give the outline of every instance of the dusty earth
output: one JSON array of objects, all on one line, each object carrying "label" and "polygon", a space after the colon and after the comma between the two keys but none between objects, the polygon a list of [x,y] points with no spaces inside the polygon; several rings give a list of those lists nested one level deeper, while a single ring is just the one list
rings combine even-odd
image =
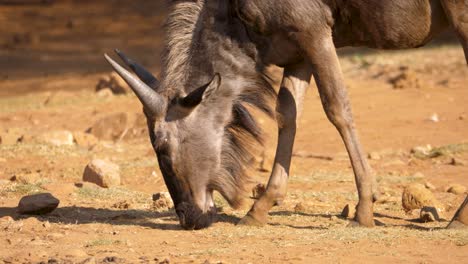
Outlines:
[{"label": "dusty earth", "polygon": [[[158,1],[68,1],[51,5],[0,5],[0,137],[0,263],[251,263],[360,263],[365,262],[468,263],[468,230],[449,230],[443,229],[467,194],[446,193],[446,188],[455,183],[468,187],[468,73],[461,47],[450,39],[417,50],[385,52],[362,50],[343,50],[341,59],[351,98],[356,123],[382,191],[382,198],[375,206],[375,218],[379,225],[373,229],[347,227],[348,220],[339,215],[346,204],[356,205],[357,197],[351,168],[339,135],[325,117],[314,84],[308,92],[296,142],[287,200],[270,213],[269,224],[262,228],[235,226],[253,201],[247,197],[245,208],[232,211],[220,197],[216,199],[220,211],[217,223],[205,230],[193,231],[181,230],[173,209],[154,209],[151,194],[166,190],[145,130],[138,101],[132,94],[116,95],[94,92],[99,79],[111,74],[101,55],[116,47],[123,49],[157,73],[161,47],[161,26],[165,10]],[[432,192],[445,208],[440,222],[426,223],[419,222],[419,209],[406,215],[401,205],[401,195],[404,187],[412,183],[432,184],[435,188]],[[101,118],[120,113],[125,117],[108,128],[120,132],[94,142],[88,141],[58,146],[46,142],[51,132],[65,130],[80,136]],[[122,186],[107,189],[86,185],[79,188],[85,166],[93,158],[108,159],[121,167]],[[20,216],[15,208],[23,195],[48,191],[61,200],[59,207],[50,214],[39,216]],[[257,182],[266,183],[273,157],[276,129],[272,120],[260,116],[268,135],[264,168],[257,164],[251,172]],[[411,153],[411,148],[432,145],[429,154]],[[279,78],[279,69],[272,69],[274,77]]]}]

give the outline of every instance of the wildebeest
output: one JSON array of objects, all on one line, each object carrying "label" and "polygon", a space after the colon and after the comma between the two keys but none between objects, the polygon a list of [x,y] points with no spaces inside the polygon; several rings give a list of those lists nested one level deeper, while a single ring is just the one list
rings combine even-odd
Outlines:
[{"label": "wildebeest", "polygon": [[[279,1],[261,0],[181,0],[169,2],[170,11],[165,27],[166,34],[161,77],[160,82],[138,64],[119,51],[120,58],[140,77],[135,77],[106,55],[107,59],[132,88],[144,106],[151,142],[156,153],[164,179],[173,200],[181,226],[187,229],[200,229],[210,225],[216,212],[213,200],[213,191],[219,191],[233,207],[239,205],[247,181],[246,168],[251,160],[250,151],[251,141],[261,141],[260,129],[246,106],[255,107],[275,117],[279,127],[276,157],[266,191],[254,204],[241,223],[248,224],[265,224],[271,207],[282,202],[285,196],[297,120],[301,112],[303,96],[313,75],[316,82],[326,115],[341,135],[352,163],[359,197],[355,222],[363,226],[373,226],[373,202],[378,192],[376,182],[366,159],[355,128],[338,58],[336,48],[347,46],[364,46],[383,49],[415,48],[424,45],[440,32],[450,26],[455,30],[462,44],[468,62],[468,0],[284,0]],[[268,99],[276,95],[263,72],[264,66],[272,64],[285,68],[277,100],[276,113],[268,107]]]}]

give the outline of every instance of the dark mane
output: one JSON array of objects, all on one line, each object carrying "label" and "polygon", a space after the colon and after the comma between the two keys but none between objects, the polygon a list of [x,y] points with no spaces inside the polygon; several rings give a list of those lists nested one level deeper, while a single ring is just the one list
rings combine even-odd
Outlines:
[{"label": "dark mane", "polygon": [[[263,72],[263,66],[256,64],[256,54],[247,54],[252,52],[252,47],[248,50],[244,50],[240,44],[240,52],[252,62],[253,67],[247,69],[243,68],[236,68],[234,72],[239,73],[246,85],[237,92],[237,96],[233,97],[232,118],[224,130],[221,163],[222,171],[211,180],[210,186],[221,193],[233,207],[239,206],[246,190],[246,184],[250,182],[248,172],[253,162],[255,147],[263,143],[262,130],[249,109],[253,108],[257,109],[271,117],[275,117],[272,104],[275,93],[270,80]],[[166,23],[165,49],[163,57],[163,85],[169,89],[179,86],[183,83],[189,78],[187,73],[192,71],[190,63],[194,58],[193,46],[192,42],[195,36],[201,29],[196,27],[203,12],[207,12],[206,1],[172,1],[170,13]],[[239,30],[229,28],[229,34],[232,39],[237,32],[245,32],[244,27]],[[234,26],[244,26],[240,23],[234,23]],[[233,14],[230,19],[237,19]],[[179,93],[177,92],[166,91],[170,93]]]}]

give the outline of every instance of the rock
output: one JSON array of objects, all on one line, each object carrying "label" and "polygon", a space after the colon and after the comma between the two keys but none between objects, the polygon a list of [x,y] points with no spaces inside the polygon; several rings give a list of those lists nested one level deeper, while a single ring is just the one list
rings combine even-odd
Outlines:
[{"label": "rock", "polygon": [[433,121],[432,122],[436,123],[440,121],[439,117],[437,113],[433,113],[429,118],[429,121]]},{"label": "rock", "polygon": [[423,86],[420,80],[415,72],[411,70],[404,66],[400,68],[400,72],[398,75],[394,77],[389,79],[389,81],[393,86],[394,89],[398,89],[415,88],[419,89]]},{"label": "rock", "polygon": [[50,213],[58,206],[60,201],[49,193],[40,193],[42,194],[37,194],[25,196],[20,200],[18,207],[18,212],[22,214],[37,214],[37,215]]},{"label": "rock", "polygon": [[436,208],[439,210],[443,210],[441,203],[435,198],[431,191],[427,189],[424,185],[415,183],[406,187],[403,192],[402,197],[402,206],[407,214],[414,209],[420,209],[426,206],[431,206]]},{"label": "rock", "polygon": [[432,149],[433,149],[431,145],[427,145],[425,146],[417,146],[412,148],[411,150],[411,154],[416,157],[422,159],[430,157]]},{"label": "rock", "polygon": [[18,182],[22,184],[33,184],[37,182],[42,179],[41,175],[39,173],[31,172],[33,173],[15,175],[15,176],[12,177],[11,180]]},{"label": "rock", "polygon": [[89,130],[91,134],[100,139],[107,140],[116,140],[124,136],[127,131],[129,127],[129,123],[130,123],[128,114],[124,113],[114,113],[116,114],[111,114],[104,117],[96,121]]},{"label": "rock", "polygon": [[99,141],[93,134],[82,132],[74,132],[73,134],[74,142],[79,146],[88,148],[96,145]]},{"label": "rock", "polygon": [[463,194],[467,191],[466,187],[460,184],[451,184],[446,190],[446,192],[458,195]]},{"label": "rock", "polygon": [[74,144],[73,135],[70,131],[62,130],[64,131],[57,131],[47,132],[40,135],[38,139],[41,142],[47,143],[56,146],[72,145]]},{"label": "rock", "polygon": [[98,84],[96,86],[96,92],[98,92],[104,89],[108,89],[112,91],[113,94],[125,94],[129,92],[130,90],[127,84],[123,81],[121,77],[116,74],[116,73],[112,72],[111,74],[102,77],[98,80]]},{"label": "rock", "polygon": [[102,89],[96,92],[97,97],[102,98],[109,98],[113,96],[113,93],[111,89],[109,88],[106,88]]},{"label": "rock", "polygon": [[121,209],[129,209],[131,205],[127,201],[123,200],[125,201],[118,201],[120,202],[115,203],[111,206],[112,208]]},{"label": "rock", "polygon": [[254,199],[258,199],[264,194],[266,190],[266,186],[264,184],[258,183],[252,190],[252,198]]},{"label": "rock", "polygon": [[382,158],[380,154],[376,152],[371,152],[368,154],[368,158],[371,160],[380,160]]},{"label": "rock", "polygon": [[153,194],[152,198],[153,202],[152,209],[157,211],[164,210],[171,208],[174,206],[171,198],[169,193],[167,192],[159,192],[161,193],[157,193]]},{"label": "rock", "polygon": [[423,222],[429,222],[440,221],[440,217],[437,209],[438,208],[425,206],[425,207],[422,208],[420,212],[420,220]]},{"label": "rock", "polygon": [[341,213],[341,216],[346,218],[353,219],[355,216],[356,211],[355,206],[353,206],[349,204],[346,204]]},{"label": "rock", "polygon": [[297,213],[306,211],[306,207],[300,202],[296,204],[294,208],[294,211],[297,212]]},{"label": "rock", "polygon": [[435,190],[436,188],[433,184],[429,182],[425,182],[425,184],[424,184],[427,189],[431,190]]},{"label": "rock", "polygon": [[455,157],[451,158],[450,163],[448,164],[455,166],[465,166],[466,164],[466,162],[461,160],[457,158],[453,158]]},{"label": "rock", "polygon": [[94,183],[102,187],[107,188],[116,186],[120,185],[121,181],[120,176],[120,170],[118,165],[107,161],[98,159],[94,159],[87,165],[84,171],[83,176],[83,181],[90,182]]}]

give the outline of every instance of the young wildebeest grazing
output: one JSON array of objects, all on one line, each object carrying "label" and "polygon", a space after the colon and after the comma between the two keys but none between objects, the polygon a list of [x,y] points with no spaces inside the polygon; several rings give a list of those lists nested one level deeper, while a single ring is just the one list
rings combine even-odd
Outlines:
[{"label": "young wildebeest grazing", "polygon": [[273,115],[267,104],[268,98],[275,95],[262,71],[264,65],[273,64],[284,68],[284,75],[277,98],[277,117],[279,134],[275,161],[266,191],[256,202],[241,222],[245,224],[265,224],[271,207],[282,202],[285,196],[294,138],[305,91],[314,75],[326,114],[341,135],[351,160],[359,196],[355,220],[360,226],[373,226],[373,201],[377,192],[377,187],[357,135],[343,78],[335,48],[346,46],[362,46],[385,49],[414,48],[424,45],[436,34],[451,25],[459,36],[468,60],[468,2],[461,0],[286,0],[279,1],[259,0],[182,0],[169,2],[171,10],[166,23],[166,39],[161,81],[160,82],[139,65],[118,51],[120,57],[139,76],[139,80],[105,55],[114,68],[130,85],[144,106],[151,141],[182,226],[187,229],[200,229],[210,225],[216,212],[212,194],[214,190],[220,192],[232,206],[237,206],[243,196],[246,168],[251,159],[249,148],[252,141],[260,141],[260,131],[255,121],[245,106],[250,105]]}]

